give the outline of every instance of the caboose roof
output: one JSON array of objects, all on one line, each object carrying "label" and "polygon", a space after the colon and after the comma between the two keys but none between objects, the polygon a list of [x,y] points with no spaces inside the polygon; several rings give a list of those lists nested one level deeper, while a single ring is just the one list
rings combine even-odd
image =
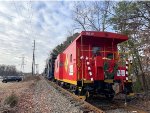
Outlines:
[{"label": "caboose roof", "polygon": [[125,35],[120,34],[116,33],[106,32],[92,31],[82,31],[79,36],[75,39],[75,41],[82,37],[85,39],[84,37],[88,38],[92,38],[96,37],[94,38],[105,39],[113,39],[117,41],[119,43],[123,42],[124,41],[128,40],[128,37]]},{"label": "caboose roof", "polygon": [[101,40],[99,41],[106,40],[107,42],[107,38],[110,43],[113,39],[113,42],[116,42],[116,44],[120,43],[129,39],[128,38],[126,35],[124,35],[116,33],[106,32],[92,31],[82,31],[76,39],[63,51],[67,51],[68,47],[74,44],[76,41],[80,41],[81,37],[83,38],[83,43],[84,41],[84,40],[89,39],[92,41],[95,41],[95,39],[98,39],[98,41]]}]

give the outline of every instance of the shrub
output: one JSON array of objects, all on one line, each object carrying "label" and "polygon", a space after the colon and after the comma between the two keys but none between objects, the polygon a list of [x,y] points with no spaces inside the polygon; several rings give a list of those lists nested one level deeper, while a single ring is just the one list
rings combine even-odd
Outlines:
[{"label": "shrub", "polygon": [[18,101],[18,96],[17,98],[16,94],[12,93],[11,95],[7,97],[4,101],[4,104],[6,104],[10,106],[11,107],[13,107],[17,105]]},{"label": "shrub", "polygon": [[140,81],[138,79],[133,85],[133,91],[137,93],[143,92],[142,91],[142,85]]}]

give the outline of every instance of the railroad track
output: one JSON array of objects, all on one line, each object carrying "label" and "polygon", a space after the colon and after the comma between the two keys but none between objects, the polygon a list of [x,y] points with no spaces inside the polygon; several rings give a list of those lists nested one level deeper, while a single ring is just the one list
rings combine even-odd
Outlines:
[{"label": "railroad track", "polygon": [[[147,113],[146,111],[142,110],[139,108],[135,106],[129,105],[127,103],[126,107],[125,104],[124,99],[115,99],[112,101],[107,100],[105,97],[100,96],[96,96],[96,97],[91,98],[88,100],[87,101],[91,104],[95,106],[96,106],[96,107],[101,109],[107,113],[107,111],[111,111],[112,109],[113,113],[116,113],[115,110],[117,111],[118,110],[122,110],[127,112],[125,113]],[[118,113],[120,113],[119,111]]]},{"label": "railroad track", "polygon": [[[111,113],[117,113],[112,110],[121,109],[122,109],[127,112],[124,113],[147,113],[143,110],[140,110],[140,109],[134,106],[129,105],[125,106],[124,103],[125,102],[121,99],[119,99],[115,100],[115,99],[112,101],[106,100],[106,98],[97,96],[91,98],[86,101],[85,101],[81,99],[77,96],[73,94],[67,90],[58,85],[53,82],[46,79],[47,82],[56,89],[69,100],[70,100],[71,103],[74,104],[80,108],[83,113],[107,113],[108,110],[109,112],[110,113],[111,109],[113,112]],[[44,78],[43,76],[42,78]],[[119,111],[118,113],[120,113]]]}]

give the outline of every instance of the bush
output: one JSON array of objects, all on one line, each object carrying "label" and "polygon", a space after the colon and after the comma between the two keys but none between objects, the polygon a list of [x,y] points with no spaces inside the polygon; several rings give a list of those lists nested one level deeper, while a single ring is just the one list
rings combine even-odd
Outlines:
[{"label": "bush", "polygon": [[10,106],[11,107],[13,107],[17,105],[18,101],[18,97],[16,96],[17,95],[13,93],[5,99],[4,104],[6,104]]}]

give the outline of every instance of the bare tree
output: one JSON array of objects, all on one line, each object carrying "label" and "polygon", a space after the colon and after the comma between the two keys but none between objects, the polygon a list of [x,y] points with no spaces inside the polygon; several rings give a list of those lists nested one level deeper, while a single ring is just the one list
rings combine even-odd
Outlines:
[{"label": "bare tree", "polygon": [[73,19],[74,19],[76,23],[75,27],[78,29],[82,29],[86,31],[86,30],[103,31],[107,30],[108,27],[110,27],[108,22],[109,18],[111,15],[111,9],[113,5],[112,6],[113,2],[111,1],[100,1],[86,2],[82,1],[82,2],[75,3]]}]

